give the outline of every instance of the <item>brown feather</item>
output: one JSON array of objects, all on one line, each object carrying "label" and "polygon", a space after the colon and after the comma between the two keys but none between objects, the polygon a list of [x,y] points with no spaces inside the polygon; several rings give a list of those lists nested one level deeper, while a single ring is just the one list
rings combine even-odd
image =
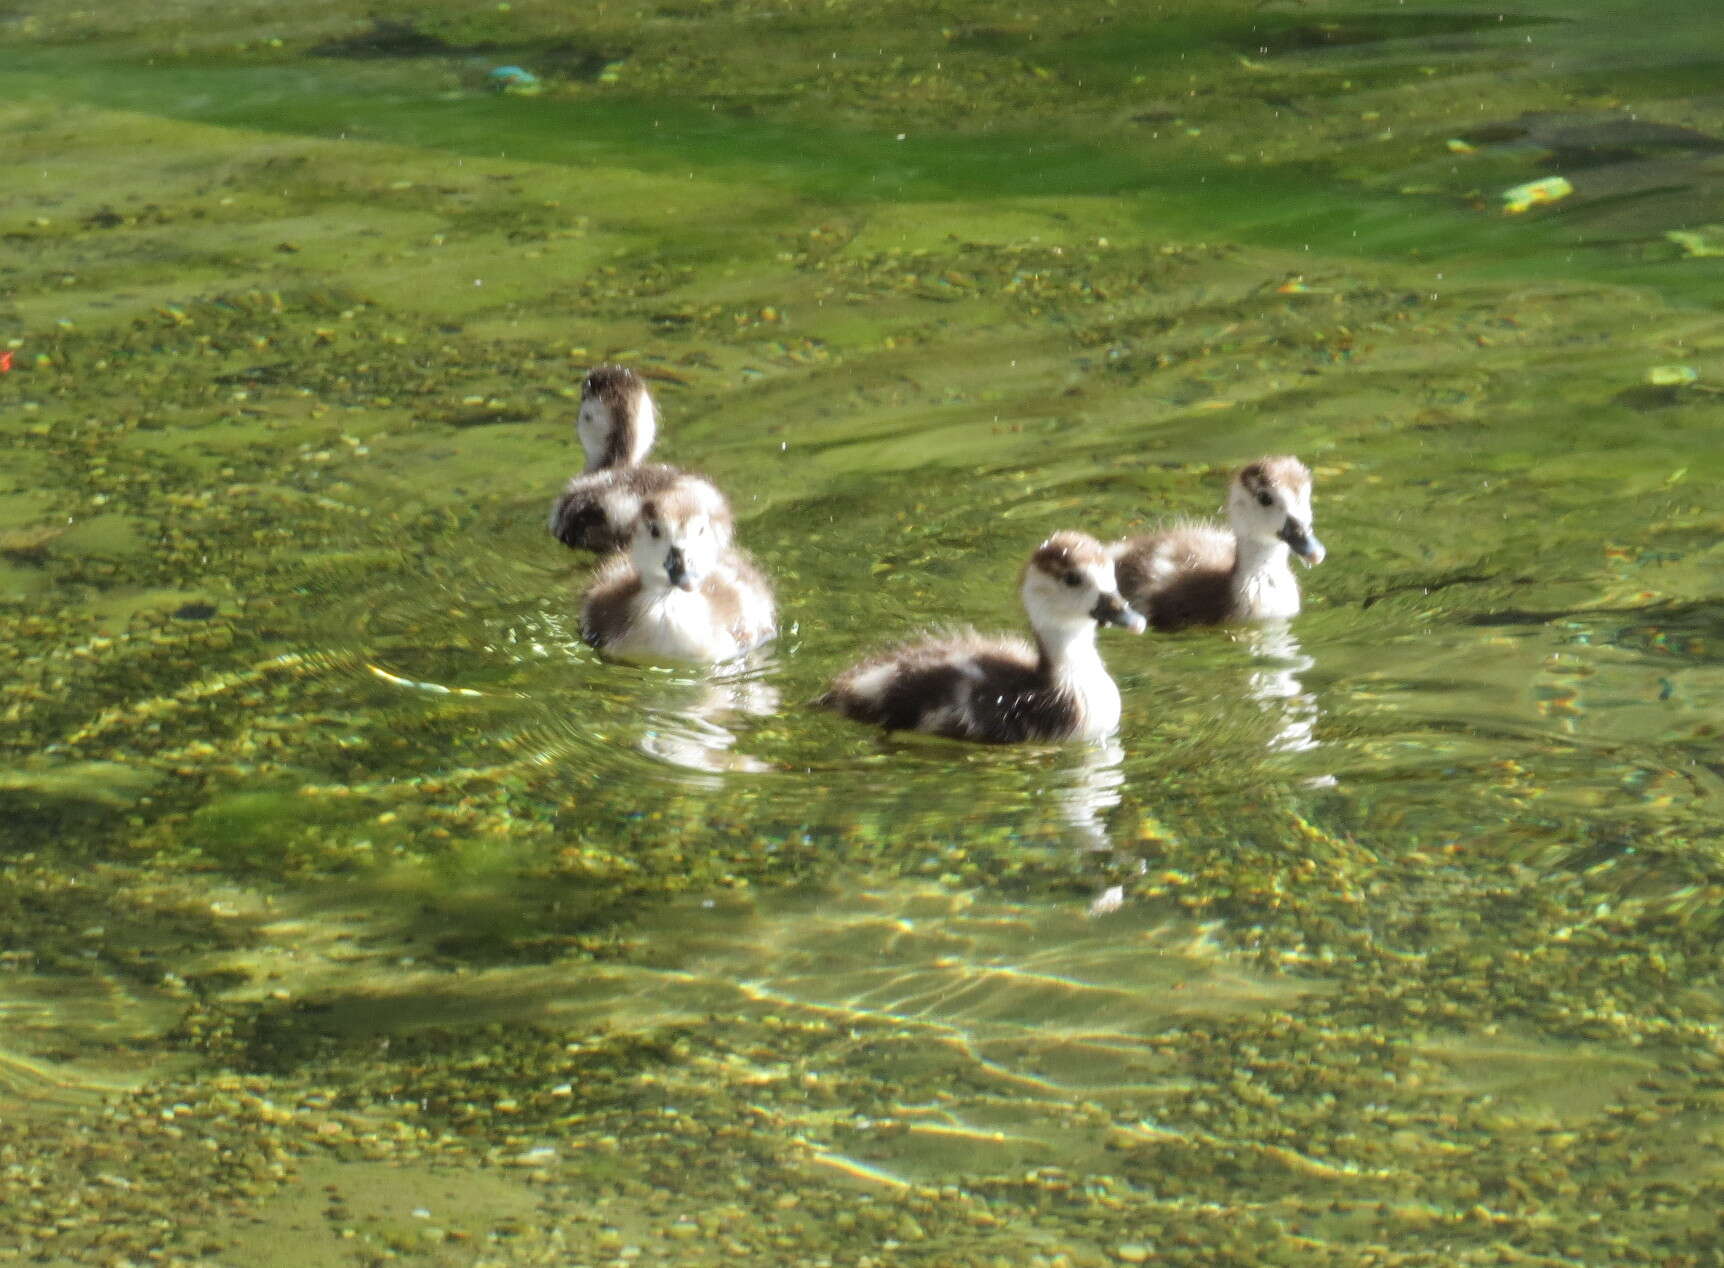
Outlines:
[{"label": "brown feather", "polygon": [[[1054,742],[1071,736],[1082,720],[1077,702],[1054,682],[1052,668],[1039,650],[1021,639],[986,637],[968,631],[948,637],[917,640],[881,652],[841,674],[818,702],[854,720],[877,725],[889,731],[912,730],[954,738],[999,743]],[[887,669],[879,691],[863,690],[859,681]]]},{"label": "brown feather", "polygon": [[[660,497],[691,481],[706,485],[718,510],[709,509],[713,530],[728,544],[734,532],[733,514],[722,494],[703,478],[664,464],[645,464],[640,466],[609,468],[573,476],[554,504],[548,521],[551,534],[570,548],[606,553],[627,547],[641,503]],[[626,517],[619,513],[632,502],[634,513]]]},{"label": "brown feather", "polygon": [[1115,568],[1121,594],[1146,617],[1152,628],[1164,632],[1228,620],[1232,607],[1232,582],[1238,547],[1231,534],[1211,524],[1180,525],[1166,531],[1125,540],[1115,546]]},{"label": "brown feather", "polygon": [[641,579],[627,553],[612,554],[600,565],[585,596],[582,609],[582,637],[589,645],[600,647],[615,643],[626,634],[633,621],[633,603],[643,589]]}]

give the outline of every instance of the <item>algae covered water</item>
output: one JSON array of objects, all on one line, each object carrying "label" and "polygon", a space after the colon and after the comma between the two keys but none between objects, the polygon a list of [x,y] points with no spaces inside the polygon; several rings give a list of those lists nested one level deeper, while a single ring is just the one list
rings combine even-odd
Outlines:
[{"label": "algae covered water", "polygon": [[[1717,934],[1724,893],[1719,409],[1724,103],[1712,5],[1075,4],[1047,12],[986,5],[436,3],[395,11],[184,4],[6,12],[0,222],[1,807],[0,1258],[64,1264],[499,1264],[1710,1263],[1717,1255],[1723,1079]],[[1016,570],[1052,529],[1114,537],[1219,508],[1230,471],[1267,451],[1310,463],[1327,563],[1302,575],[1307,609],[1289,628],[1101,638],[1126,706],[1116,744],[1000,751],[875,733],[808,706],[832,674],[882,642],[942,624],[1017,629]],[[545,534],[548,501],[580,458],[571,423],[582,372],[600,360],[636,366],[660,401],[664,457],[711,474],[779,593],[782,638],[761,661],[714,675],[605,664],[579,642],[576,597],[590,566]],[[495,92],[502,66],[528,71],[537,92]]]}]

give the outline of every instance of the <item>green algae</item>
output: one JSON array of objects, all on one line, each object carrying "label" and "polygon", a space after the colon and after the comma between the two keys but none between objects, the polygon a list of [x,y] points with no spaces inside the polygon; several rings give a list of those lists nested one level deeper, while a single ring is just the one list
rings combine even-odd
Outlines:
[{"label": "green algae", "polygon": [[[464,89],[454,56],[320,62],[280,52],[223,59],[213,48],[88,69],[61,60],[47,39],[15,60],[19,79],[59,98],[81,93],[92,104],[193,120],[498,156],[500,135],[516,160],[582,167],[622,165],[671,177],[703,173],[842,206],[980,195],[1132,195],[1156,223],[1188,232],[1208,227],[1269,246],[1377,256],[1404,252],[1459,267],[1575,270],[1577,250],[1593,275],[1651,280],[1689,295],[1705,294],[1700,280],[1622,250],[1604,251],[1586,210],[1537,225],[1502,225],[1472,209],[1483,166],[1444,155],[1435,120],[1465,104],[1509,120],[1530,107],[1548,109],[1550,85],[1526,77],[1536,50],[1556,39],[1565,51],[1556,63],[1561,99],[1617,102],[1647,92],[1634,75],[1641,50],[1616,36],[1615,7],[1550,29],[1550,19],[1482,14],[1375,15],[1317,23],[1247,8],[1181,7],[1148,23],[1074,14],[1013,24],[965,23],[952,14],[918,14],[859,68],[824,53],[849,37],[836,17],[775,23],[722,60],[724,80],[710,84],[721,60],[660,14],[652,54],[630,59],[620,82],[527,100]],[[497,21],[521,38],[562,49],[571,34],[548,15],[508,13]],[[1686,219],[1705,199],[1656,207],[1637,197],[1632,214],[1639,229],[1658,216]],[[1692,162],[1645,186],[1650,195],[1711,178]],[[828,105],[834,124],[816,129],[798,105],[813,96]],[[597,17],[579,39],[618,29],[615,18]],[[1705,6],[1660,17],[1702,23]],[[1021,127],[1026,108],[1046,119],[1036,131]],[[938,121],[913,130],[896,122],[911,116]],[[1345,200],[1334,197],[1337,176],[1353,187]],[[1662,91],[1689,96],[1679,81]],[[1098,127],[1117,138],[1098,145]]]},{"label": "green algae", "polygon": [[[485,96],[448,60],[370,64],[309,53],[364,26],[326,5],[272,34],[204,10],[33,19],[5,138],[19,180],[0,206],[9,245],[4,562],[6,880],[0,1138],[9,1244],[61,1260],[535,1262],[599,1259],[885,1262],[1682,1262],[1709,1252],[1718,1132],[1718,680],[1715,403],[1702,393],[1645,394],[1648,364],[1720,373],[1709,261],[1681,256],[1679,204],[1635,195],[1643,242],[1617,236],[1601,203],[1504,218],[1468,202],[1542,170],[1476,120],[1579,108],[1616,127],[1620,105],[1572,93],[1692,92],[1667,44],[1626,41],[1670,65],[1666,81],[1598,57],[1603,20],[1555,24],[1234,13],[1080,32],[1101,10],[1004,22],[976,7],[886,22],[870,55],[849,11],[759,18],[750,4],[596,16],[590,44],[621,54],[613,83],[570,76],[535,100]],[[875,736],[799,706],[866,645],[938,622],[1014,625],[1013,570],[1048,528],[1083,522],[1106,534],[1213,510],[1238,460],[1284,448],[1313,461],[1330,562],[1304,578],[1310,605],[1290,646],[1214,633],[1106,646],[1128,702],[1122,755],[990,751]],[[667,454],[715,476],[779,587],[787,632],[773,660],[728,684],[602,665],[573,636],[571,595],[585,569],[542,535],[543,503],[576,456],[566,423],[578,373],[603,357],[643,367],[664,407]],[[529,5],[418,21],[451,47],[546,48],[559,16]],[[1547,78],[1507,47],[1530,37],[1563,64]],[[1457,134],[1479,137],[1479,160],[1429,157]]]}]

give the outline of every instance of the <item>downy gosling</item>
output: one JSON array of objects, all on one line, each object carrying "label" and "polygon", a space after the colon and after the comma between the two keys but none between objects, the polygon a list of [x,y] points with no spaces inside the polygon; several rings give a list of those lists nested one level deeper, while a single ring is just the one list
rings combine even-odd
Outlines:
[{"label": "downy gosling", "polygon": [[709,527],[728,545],[732,534],[732,513],[721,493],[703,478],[664,464],[642,464],[656,437],[657,415],[654,401],[641,377],[626,367],[600,366],[587,373],[575,427],[585,455],[586,470],[571,478],[551,509],[548,525],[551,534],[570,548],[607,552],[627,547],[644,500],[681,485],[700,485],[715,508]]},{"label": "downy gosling", "polygon": [[1159,632],[1226,622],[1257,622],[1292,618],[1301,608],[1299,585],[1288,560],[1295,553],[1306,567],[1321,563],[1326,551],[1312,530],[1311,473],[1292,455],[1261,458],[1238,471],[1230,487],[1227,507],[1228,525],[1189,523],[1112,544],[1121,592]]},{"label": "downy gosling", "polygon": [[1101,741],[1117,729],[1121,712],[1121,695],[1096,650],[1097,625],[1115,625],[1140,634],[1146,622],[1117,592],[1114,563],[1101,543],[1080,532],[1062,531],[1048,538],[1034,553],[1022,573],[1020,596],[1035,636],[1034,644],[1012,637],[986,637],[970,632],[912,642],[868,659],[839,676],[819,702],[853,719],[895,730],[909,730],[990,743]]},{"label": "downy gosling", "polygon": [[642,501],[628,551],[614,555],[599,566],[582,603],[582,634],[587,643],[614,657],[654,661],[677,661],[713,664],[741,656],[775,635],[775,604],[769,585],[751,559],[728,541],[728,511],[721,498],[704,480],[683,482]]}]

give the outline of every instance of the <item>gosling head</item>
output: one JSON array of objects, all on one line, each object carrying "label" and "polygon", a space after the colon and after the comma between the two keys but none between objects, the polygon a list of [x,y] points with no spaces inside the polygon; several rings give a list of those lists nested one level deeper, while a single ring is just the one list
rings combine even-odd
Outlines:
[{"label": "gosling head", "polygon": [[630,545],[630,555],[646,587],[693,591],[718,562],[724,548],[725,508],[709,485],[702,482],[685,482],[643,503]]},{"label": "gosling head", "polygon": [[592,369],[584,380],[576,427],[589,470],[639,464],[654,443],[656,432],[656,408],[643,380],[633,370],[616,366],[602,366]]},{"label": "gosling head", "polygon": [[1102,544],[1086,534],[1063,530],[1050,536],[1033,554],[1023,573],[1020,595],[1033,627],[1039,632],[1068,637],[1092,631],[1095,625],[1117,625],[1134,633],[1142,633],[1147,625],[1144,616],[1132,609],[1118,592],[1113,559]]},{"label": "gosling head", "polygon": [[1313,531],[1311,472],[1293,456],[1271,456],[1249,464],[1238,472],[1230,489],[1227,517],[1237,538],[1263,545],[1282,542],[1309,567],[1323,562],[1325,549]]}]

